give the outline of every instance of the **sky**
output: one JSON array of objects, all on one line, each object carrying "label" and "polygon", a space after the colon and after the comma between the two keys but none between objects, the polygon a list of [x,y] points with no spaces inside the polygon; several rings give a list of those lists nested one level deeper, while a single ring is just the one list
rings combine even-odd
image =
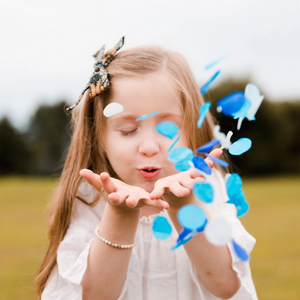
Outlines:
[{"label": "sky", "polygon": [[[298,73],[300,66],[300,0],[196,0],[111,0],[107,1],[85,0],[53,0],[49,1],[39,0],[7,0],[0,3],[0,118],[6,114],[17,128],[24,129],[37,107],[42,104],[53,104],[65,98],[70,104],[75,102],[92,74],[94,61],[92,56],[104,43],[109,50],[121,37],[125,36],[124,49],[140,45],[155,44],[167,49],[178,51],[187,59],[198,84],[203,85],[219,68],[221,72],[214,85],[229,77],[246,78],[257,85],[265,96],[274,101],[300,99],[300,77]],[[203,66],[226,54],[230,55],[211,70],[205,70]]]}]

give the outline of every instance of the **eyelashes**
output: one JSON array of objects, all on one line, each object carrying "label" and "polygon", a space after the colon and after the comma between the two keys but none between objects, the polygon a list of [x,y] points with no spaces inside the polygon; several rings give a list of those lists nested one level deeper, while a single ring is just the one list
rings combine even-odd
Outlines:
[{"label": "eyelashes", "polygon": [[123,136],[127,136],[131,135],[137,131],[137,128],[134,129],[129,131],[120,130],[120,131],[122,135]]}]

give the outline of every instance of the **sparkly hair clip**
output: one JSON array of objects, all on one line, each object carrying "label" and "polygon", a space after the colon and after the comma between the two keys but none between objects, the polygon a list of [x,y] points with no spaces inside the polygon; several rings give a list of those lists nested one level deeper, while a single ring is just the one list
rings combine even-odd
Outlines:
[{"label": "sparkly hair clip", "polygon": [[89,90],[89,98],[93,98],[109,88],[109,83],[106,68],[111,61],[113,60],[114,56],[119,49],[124,45],[124,37],[122,37],[118,43],[113,48],[109,50],[104,54],[105,49],[105,45],[98,51],[93,55],[97,62],[94,65],[94,71],[88,83],[84,89],[76,102],[71,106],[66,109],[66,111],[70,111],[76,107],[79,103],[83,96],[86,91]]}]

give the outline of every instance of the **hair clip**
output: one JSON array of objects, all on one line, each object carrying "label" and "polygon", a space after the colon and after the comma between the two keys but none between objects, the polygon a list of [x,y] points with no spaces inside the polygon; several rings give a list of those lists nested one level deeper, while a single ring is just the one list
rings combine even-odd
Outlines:
[{"label": "hair clip", "polygon": [[122,37],[118,43],[111,49],[104,53],[105,49],[105,45],[103,45],[101,49],[96,52],[93,56],[96,60],[96,62],[94,65],[94,71],[88,83],[84,89],[76,102],[71,106],[66,109],[66,111],[70,111],[76,107],[79,103],[83,96],[86,91],[89,90],[89,98],[93,98],[109,88],[108,74],[107,73],[106,68],[111,61],[113,60],[114,56],[119,49],[124,45],[124,37]]}]

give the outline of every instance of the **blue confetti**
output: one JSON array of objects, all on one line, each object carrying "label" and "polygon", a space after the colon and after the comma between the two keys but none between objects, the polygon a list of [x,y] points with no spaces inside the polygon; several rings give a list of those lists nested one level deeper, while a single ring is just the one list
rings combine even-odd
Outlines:
[{"label": "blue confetti", "polygon": [[240,92],[238,91],[228,95],[217,102],[217,110],[218,112],[222,112],[224,115],[231,116],[235,113],[239,111],[243,106],[245,102],[245,97],[243,92]]},{"label": "blue confetti", "polygon": [[177,162],[174,166],[174,167],[177,171],[182,172],[189,170],[191,167],[191,165],[189,163],[190,160],[184,160]]},{"label": "blue confetti", "polygon": [[194,156],[193,152],[191,149],[184,147],[180,147],[173,149],[170,153],[167,159],[171,162],[176,162],[174,163],[184,160],[192,160]]},{"label": "blue confetti", "polygon": [[229,165],[228,163],[220,159],[216,158],[212,156],[207,153],[204,154],[214,162],[217,164],[219,164],[219,165],[224,167],[228,167]]},{"label": "blue confetti", "polygon": [[164,240],[168,238],[171,234],[172,232],[172,228],[168,221],[165,217],[161,216],[157,216],[154,220],[152,226],[152,230],[155,237],[156,238],[160,240]]},{"label": "blue confetti", "polygon": [[236,173],[232,173],[228,178],[226,175],[225,180],[225,181],[228,197],[231,198],[232,196],[240,191],[242,187],[242,180],[240,176]]},{"label": "blue confetti", "polygon": [[244,192],[241,190],[238,191],[238,192],[231,196],[227,203],[234,204],[237,210],[237,217],[241,217],[245,215],[249,210],[249,204],[246,202]]},{"label": "blue confetti", "polygon": [[209,63],[209,64],[205,66],[205,70],[207,70],[211,68],[217,64],[221,61],[229,56],[228,52],[227,54],[224,55],[219,58],[211,63]]},{"label": "blue confetti", "polygon": [[155,130],[156,128],[156,131],[165,136],[171,139],[172,139],[176,136],[179,131],[178,126],[174,123],[169,121],[165,121],[156,125]]},{"label": "blue confetti", "polygon": [[203,96],[208,90],[209,90],[210,86],[212,83],[220,73],[222,71],[218,70],[208,81],[207,83],[206,83],[202,86],[200,91]]},{"label": "blue confetti", "polygon": [[242,123],[243,119],[247,117],[248,112],[251,107],[251,103],[246,97],[243,107],[237,112],[233,114],[234,119],[236,119],[238,118],[237,130],[240,130]]},{"label": "blue confetti", "polygon": [[179,222],[183,227],[188,229],[195,230],[200,227],[204,224],[206,219],[206,215],[203,209],[196,205],[184,205],[178,212],[178,220]]},{"label": "blue confetti", "polygon": [[250,149],[252,145],[252,141],[248,138],[241,138],[235,142],[230,146],[228,150],[231,155],[235,155],[236,156],[240,155],[244,153]]},{"label": "blue confetti", "polygon": [[204,103],[200,108],[199,113],[199,119],[197,123],[198,128],[202,128],[201,127],[208,112],[211,106],[211,103],[209,102]]},{"label": "blue confetti", "polygon": [[213,140],[205,144],[196,150],[196,152],[200,153],[201,152],[209,152],[216,146],[220,144],[220,141],[216,139],[214,140]]},{"label": "blue confetti", "polygon": [[150,114],[147,114],[143,115],[136,119],[136,121],[138,121],[146,119],[150,117],[159,113],[159,111],[157,111]]},{"label": "blue confetti", "polygon": [[192,161],[194,165],[195,168],[205,173],[205,174],[210,175],[212,174],[212,170],[211,169],[207,164],[204,159],[204,158],[197,156],[195,156]]},{"label": "blue confetti", "polygon": [[232,239],[232,244],[235,252],[238,257],[239,257],[241,261],[245,262],[249,261],[250,257],[248,253],[239,245]]},{"label": "blue confetti", "polygon": [[201,201],[205,203],[210,203],[213,201],[214,195],[214,190],[211,184],[207,182],[197,182],[194,184],[193,191],[193,192],[196,198]]},{"label": "blue confetti", "polygon": [[168,154],[174,147],[181,137],[180,135],[171,145],[167,151]]}]

